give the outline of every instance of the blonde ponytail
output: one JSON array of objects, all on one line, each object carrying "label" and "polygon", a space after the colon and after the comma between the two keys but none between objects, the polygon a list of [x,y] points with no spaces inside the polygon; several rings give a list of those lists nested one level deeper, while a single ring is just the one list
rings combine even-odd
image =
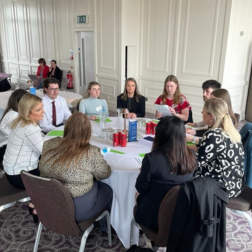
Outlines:
[{"label": "blonde ponytail", "polygon": [[212,114],[212,115],[214,119],[214,123],[211,128],[213,129],[217,128],[221,128],[223,132],[224,133],[225,133],[230,137],[231,141],[235,144],[239,142],[241,142],[241,137],[239,133],[236,129],[233,123],[229,114],[228,113],[228,108],[227,103],[223,100],[219,98],[211,98],[205,102],[204,109],[205,109],[207,113]]}]

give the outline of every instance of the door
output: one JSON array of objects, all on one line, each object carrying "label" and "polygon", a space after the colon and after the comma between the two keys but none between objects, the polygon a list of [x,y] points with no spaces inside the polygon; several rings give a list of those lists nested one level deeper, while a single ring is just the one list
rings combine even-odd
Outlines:
[{"label": "door", "polygon": [[78,39],[78,51],[79,71],[79,77],[80,81],[79,94],[84,95],[87,89],[88,85],[91,81],[95,81],[95,71],[94,66],[95,68],[94,51],[94,35],[92,31],[87,31],[89,32],[79,32]]}]

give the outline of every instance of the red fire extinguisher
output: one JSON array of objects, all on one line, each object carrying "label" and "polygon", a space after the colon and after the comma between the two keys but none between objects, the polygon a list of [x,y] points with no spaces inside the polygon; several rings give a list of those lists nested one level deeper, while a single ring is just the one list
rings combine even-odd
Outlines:
[{"label": "red fire extinguisher", "polygon": [[67,84],[67,89],[73,89],[73,77],[70,71],[70,69],[67,74],[68,83]]}]

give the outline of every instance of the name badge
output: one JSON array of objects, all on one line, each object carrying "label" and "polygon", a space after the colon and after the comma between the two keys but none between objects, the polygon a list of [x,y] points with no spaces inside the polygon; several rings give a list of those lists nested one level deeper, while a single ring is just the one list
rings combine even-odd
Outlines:
[{"label": "name badge", "polygon": [[103,107],[100,106],[96,107],[96,111],[99,112],[99,111],[103,109],[101,108]]}]

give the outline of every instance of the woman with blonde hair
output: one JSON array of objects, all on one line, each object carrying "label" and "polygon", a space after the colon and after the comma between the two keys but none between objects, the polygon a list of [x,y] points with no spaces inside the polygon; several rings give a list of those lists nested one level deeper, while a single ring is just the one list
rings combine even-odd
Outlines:
[{"label": "woman with blonde hair", "polygon": [[[77,112],[70,116],[65,125],[63,138],[57,137],[49,140],[44,143],[43,150],[39,166],[42,177],[57,179],[68,189],[72,197],[75,208],[75,218],[77,222],[84,221],[94,216],[105,207],[112,202],[112,189],[106,184],[99,181],[109,177],[111,173],[111,169],[103,158],[99,148],[90,144],[91,130],[91,125],[88,117],[84,114]],[[106,231],[105,226],[100,227],[102,231]]]},{"label": "woman with blonde hair", "polygon": [[83,98],[80,102],[79,107],[79,111],[88,116],[90,120],[96,120],[103,110],[105,112],[108,117],[108,114],[109,116],[107,103],[105,99],[101,99],[99,98],[100,94],[100,84],[94,81],[89,83],[85,98]]},{"label": "woman with blonde hair", "polygon": [[[162,105],[168,105],[170,111],[172,115],[176,116],[185,122],[188,121],[189,117],[189,110],[191,110],[191,108],[190,104],[185,96],[180,93],[179,83],[177,78],[173,75],[168,75],[164,83],[163,94],[158,97],[155,103],[155,104]],[[157,110],[156,112],[156,117],[161,119],[162,115]]]},{"label": "woman with blonde hair", "polygon": [[236,197],[241,193],[243,185],[244,167],[244,152],[239,132],[235,128],[228,111],[228,107],[225,101],[219,98],[212,98],[206,101],[202,112],[203,116],[203,121],[209,126],[209,130],[204,135],[197,145],[189,146],[197,152],[198,166],[198,174],[203,177],[206,176],[216,179],[225,186],[228,193],[229,193],[229,197]]},{"label": "woman with blonde hair", "polygon": [[135,79],[133,78],[129,78],[125,81],[125,85],[124,92],[117,97],[117,108],[128,108],[128,109],[130,113],[128,115],[127,113],[127,118],[145,117],[145,97],[141,95],[140,94],[138,90],[137,83]]},{"label": "woman with blonde hair", "polygon": [[43,143],[43,138],[41,134],[41,130],[37,123],[43,118],[44,111],[41,98],[28,93],[23,95],[18,104],[18,117],[12,122],[11,129],[8,139],[6,151],[4,157],[3,164],[6,176],[10,183],[15,187],[20,188],[24,188],[20,173],[23,170],[27,171],[32,174],[39,175],[38,163],[40,155],[42,151]]}]

